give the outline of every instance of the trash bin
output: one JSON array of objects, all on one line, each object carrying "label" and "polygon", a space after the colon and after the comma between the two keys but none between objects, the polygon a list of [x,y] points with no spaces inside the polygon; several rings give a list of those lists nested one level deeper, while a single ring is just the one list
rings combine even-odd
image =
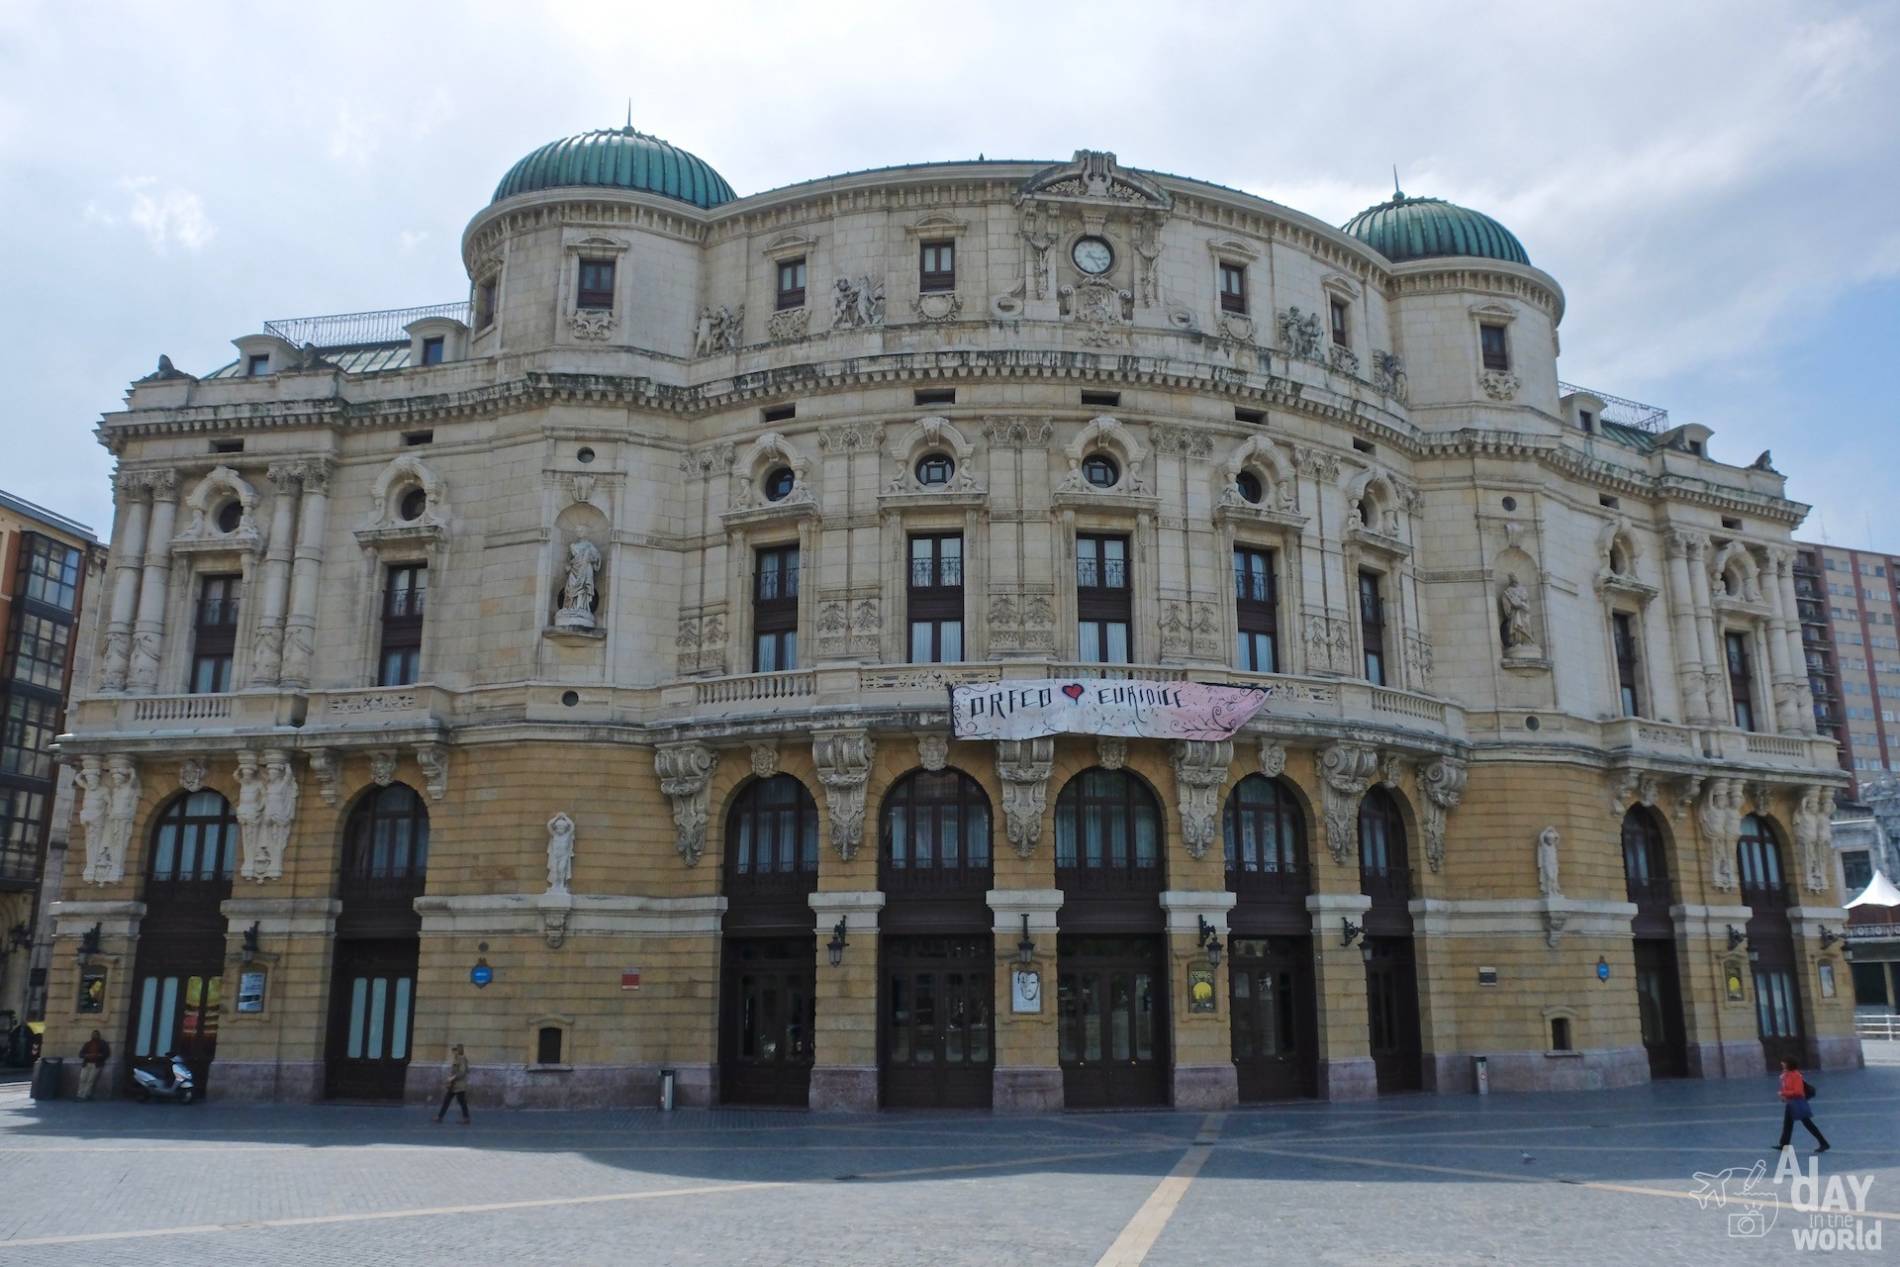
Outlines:
[{"label": "trash bin", "polygon": [[31,1095],[36,1100],[53,1100],[61,1098],[63,1069],[63,1057],[42,1057],[38,1062],[34,1072],[31,1088]]},{"label": "trash bin", "polygon": [[676,1070],[664,1067],[659,1074],[659,1108],[663,1111],[673,1111],[675,1102]]},{"label": "trash bin", "polygon": [[1486,1056],[1475,1056],[1473,1060],[1474,1079],[1476,1093],[1481,1096],[1488,1095],[1488,1061]]}]

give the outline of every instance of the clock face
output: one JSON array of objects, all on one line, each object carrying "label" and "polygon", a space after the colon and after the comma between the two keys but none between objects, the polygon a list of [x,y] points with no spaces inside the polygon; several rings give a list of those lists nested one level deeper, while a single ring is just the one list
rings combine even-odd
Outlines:
[{"label": "clock face", "polygon": [[1109,243],[1099,237],[1087,236],[1077,240],[1072,248],[1072,259],[1079,270],[1090,275],[1099,275],[1107,272],[1113,265],[1114,253]]}]

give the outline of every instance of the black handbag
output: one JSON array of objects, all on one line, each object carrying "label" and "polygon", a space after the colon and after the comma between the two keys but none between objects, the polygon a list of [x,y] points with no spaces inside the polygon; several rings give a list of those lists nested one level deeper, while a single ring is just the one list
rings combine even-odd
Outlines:
[{"label": "black handbag", "polygon": [[1804,1078],[1803,1081],[1803,1098],[1810,1100],[1816,1096],[1816,1090],[1814,1086]]}]

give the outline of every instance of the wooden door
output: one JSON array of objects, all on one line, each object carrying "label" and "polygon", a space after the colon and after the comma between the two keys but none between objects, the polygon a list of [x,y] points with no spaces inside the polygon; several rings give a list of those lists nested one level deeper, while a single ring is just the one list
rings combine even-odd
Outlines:
[{"label": "wooden door", "polygon": [[202,952],[197,954],[143,954],[133,986],[134,1001],[128,1045],[131,1058],[126,1068],[139,1065],[156,1068],[166,1065],[165,1057],[176,1051],[192,1071],[201,1096],[205,1089],[215,1053],[222,1008],[222,955]]},{"label": "wooden door", "polygon": [[1313,1096],[1317,1091],[1317,1038],[1310,937],[1235,937],[1229,942],[1231,1048],[1242,1102]]},{"label": "wooden door", "polygon": [[1635,942],[1635,971],[1642,1041],[1646,1050],[1652,1079],[1687,1076],[1686,1036],[1682,1011],[1678,971],[1673,943],[1667,940],[1643,938]]},{"label": "wooden door", "polygon": [[994,1061],[994,972],[991,935],[962,937],[896,937],[884,939],[885,966],[881,1015],[882,1101],[886,1107],[990,1107]]},{"label": "wooden door", "polygon": [[1366,966],[1370,1054],[1375,1066],[1377,1089],[1382,1094],[1421,1088],[1421,1048],[1414,953],[1410,938],[1379,937],[1366,939],[1369,950]]},{"label": "wooden door", "polygon": [[407,1068],[412,1056],[412,1039],[419,940],[409,938],[386,941],[338,941],[332,981],[332,1002],[326,1048],[326,1094],[334,1098],[369,1100],[402,1100],[405,1091]]},{"label": "wooden door", "polygon": [[815,1019],[815,937],[729,939],[725,945],[721,1000],[721,1099],[726,1103],[801,1106],[808,1105]]},{"label": "wooden door", "polygon": [[1065,934],[1059,940],[1058,996],[1059,1058],[1063,1070],[1066,1106],[1073,1108],[1166,1104],[1168,1097],[1168,1018],[1160,938],[1148,937],[1081,936]]}]

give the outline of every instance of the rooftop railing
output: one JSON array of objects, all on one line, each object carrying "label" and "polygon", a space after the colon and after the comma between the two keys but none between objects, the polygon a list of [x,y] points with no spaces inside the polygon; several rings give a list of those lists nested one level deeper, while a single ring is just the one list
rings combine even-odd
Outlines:
[{"label": "rooftop railing", "polygon": [[1559,382],[1560,393],[1565,395],[1580,392],[1596,397],[1604,403],[1601,420],[1658,434],[1669,429],[1669,415],[1666,409],[1610,394],[1591,388],[1569,383]]},{"label": "rooftop railing", "polygon": [[264,322],[264,332],[299,346],[310,344],[320,349],[397,342],[407,339],[406,327],[419,320],[432,317],[443,317],[468,323],[471,307],[466,300],[418,307],[310,317],[275,319]]}]

